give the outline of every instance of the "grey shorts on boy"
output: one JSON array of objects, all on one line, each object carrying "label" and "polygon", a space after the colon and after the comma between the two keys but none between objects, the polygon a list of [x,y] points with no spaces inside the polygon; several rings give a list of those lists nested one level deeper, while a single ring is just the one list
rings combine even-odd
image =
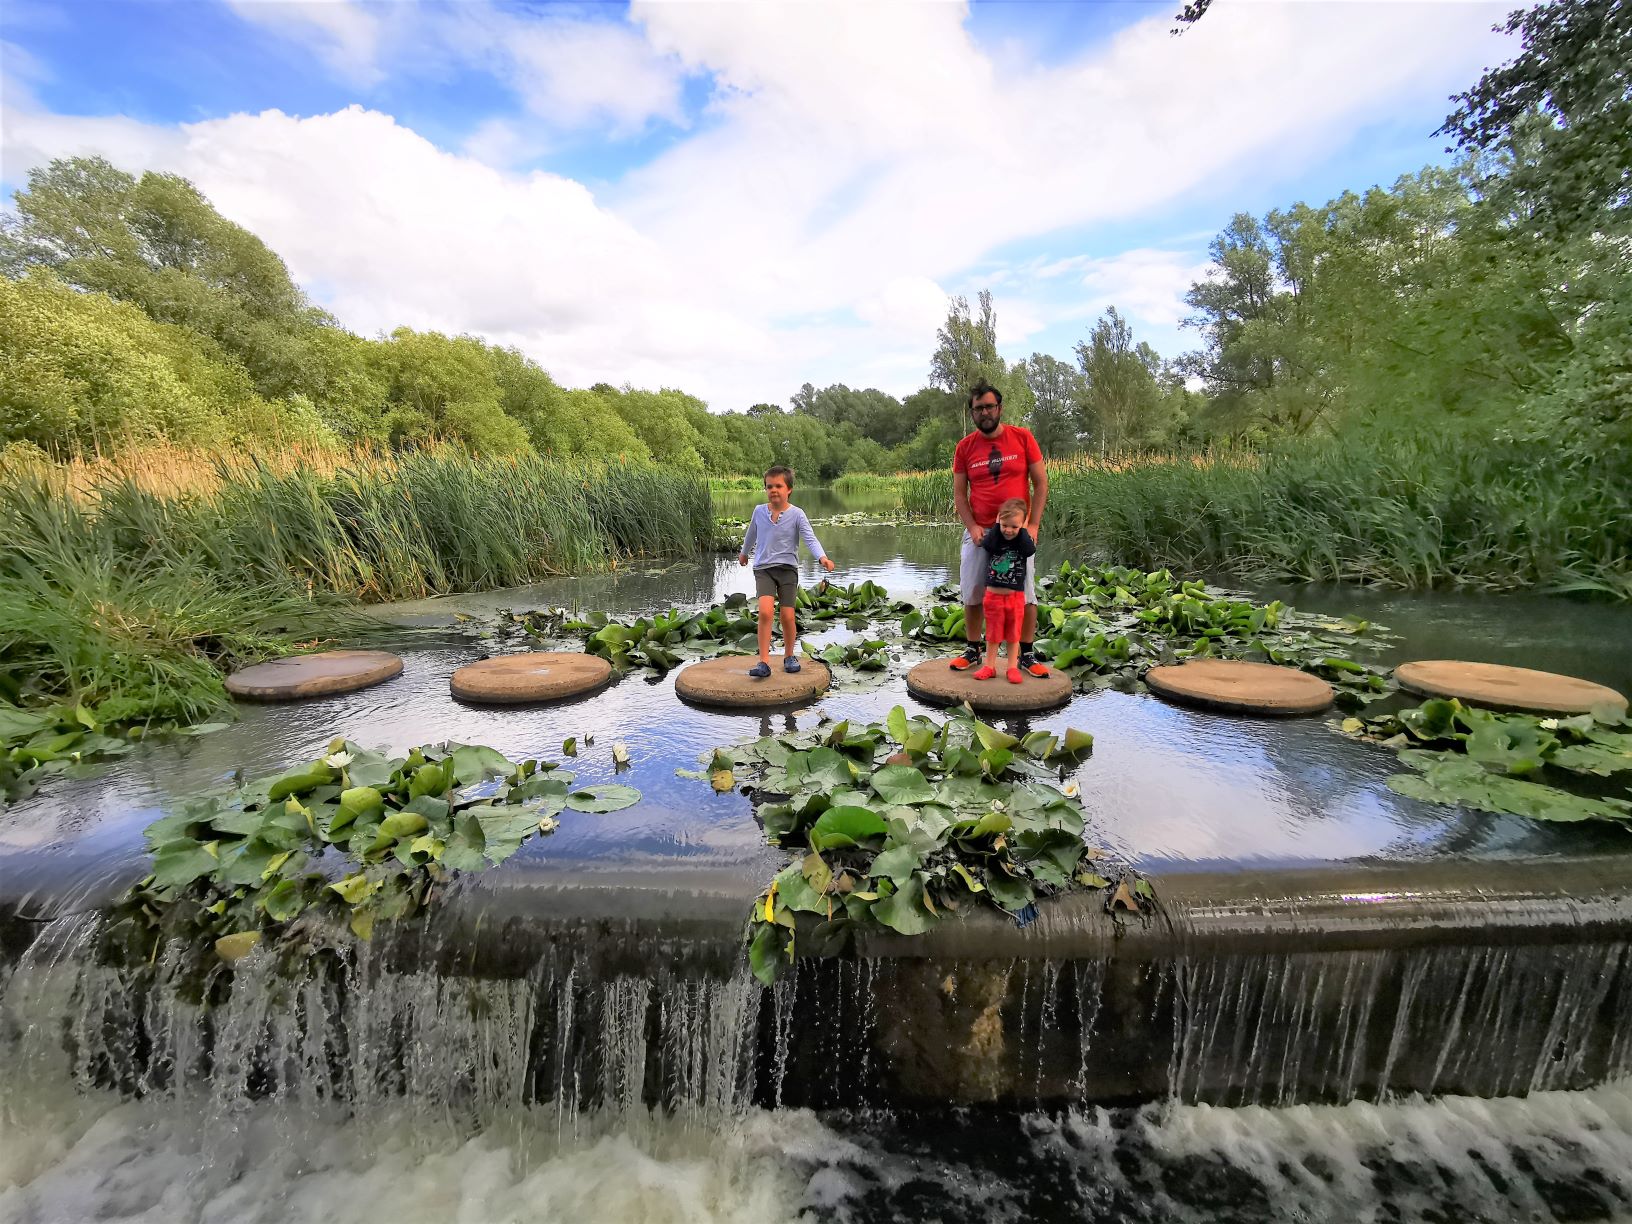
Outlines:
[{"label": "grey shorts on boy", "polygon": [[798,568],[791,565],[779,564],[753,569],[757,597],[774,596],[784,606],[792,607],[796,599],[798,587]]},{"label": "grey shorts on boy", "polygon": [[[988,560],[986,551],[965,530],[962,534],[962,545],[960,557],[960,591],[963,604],[967,607],[981,604],[985,590],[985,577]],[[1026,559],[1026,574],[1024,586],[1024,602],[1029,605],[1037,603],[1034,585],[1034,557]]]}]

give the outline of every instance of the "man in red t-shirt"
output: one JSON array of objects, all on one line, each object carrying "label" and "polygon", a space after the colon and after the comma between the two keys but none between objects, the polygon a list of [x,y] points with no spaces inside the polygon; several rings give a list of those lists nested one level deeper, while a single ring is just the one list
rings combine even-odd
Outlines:
[{"label": "man in red t-shirt", "polygon": [[[965,528],[960,557],[960,589],[966,615],[967,650],[950,664],[959,671],[980,664],[983,652],[984,617],[983,608],[986,556],[979,542],[997,519],[998,508],[1012,497],[1028,502],[1027,529],[1035,541],[1049,490],[1046,471],[1038,443],[1027,428],[1002,424],[1002,393],[982,380],[970,392],[970,409],[976,429],[958,442],[953,461],[954,507]],[[1037,617],[1033,558],[1027,561],[1019,666],[1022,671],[1040,677],[1050,674],[1032,652]]]}]

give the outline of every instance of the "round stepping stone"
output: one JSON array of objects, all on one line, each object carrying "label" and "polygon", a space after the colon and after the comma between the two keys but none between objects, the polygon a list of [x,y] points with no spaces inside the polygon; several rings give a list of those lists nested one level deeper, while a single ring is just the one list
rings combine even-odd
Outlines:
[{"label": "round stepping stone", "polygon": [[1333,700],[1333,688],[1320,678],[1294,668],[1263,663],[1233,660],[1197,659],[1177,665],[1154,667],[1143,677],[1150,688],[1160,696],[1184,704],[1220,711],[1280,716],[1312,714],[1325,709]]},{"label": "round stepping stone", "polygon": [[527,652],[493,657],[459,668],[451,676],[450,687],[454,698],[469,703],[506,705],[544,702],[576,697],[595,691],[610,682],[613,668],[606,659],[578,652]]},{"label": "round stepping stone", "polygon": [[1578,678],[1514,666],[1447,660],[1430,660],[1401,663],[1393,674],[1402,687],[1420,696],[1456,698],[1474,705],[1502,710],[1557,714],[1581,714],[1606,705],[1624,709],[1628,698],[1613,689]]},{"label": "round stepping stone", "polygon": [[804,658],[798,673],[783,672],[780,656],[773,656],[771,676],[763,678],[750,677],[747,672],[756,660],[751,656],[735,655],[704,660],[685,667],[676,676],[675,691],[682,699],[709,706],[731,708],[753,708],[790,705],[811,699],[826,691],[831,681],[830,671],[821,661]]},{"label": "round stepping stone", "polygon": [[356,691],[395,677],[403,670],[403,659],[389,652],[361,650],[336,650],[271,660],[241,670],[226,678],[225,687],[234,697],[263,701],[293,700]]},{"label": "round stepping stone", "polygon": [[1002,669],[993,679],[978,681],[973,678],[974,668],[960,671],[951,668],[949,656],[919,663],[907,673],[906,682],[909,693],[920,700],[937,705],[956,705],[967,701],[975,711],[1021,713],[1049,710],[1069,703],[1074,687],[1069,677],[1052,668],[1048,677],[1026,676],[1021,684],[1009,684]]}]

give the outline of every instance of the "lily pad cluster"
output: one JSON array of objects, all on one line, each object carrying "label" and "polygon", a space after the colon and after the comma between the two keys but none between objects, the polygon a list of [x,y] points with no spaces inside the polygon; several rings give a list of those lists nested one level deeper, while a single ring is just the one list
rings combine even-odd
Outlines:
[{"label": "lily pad cluster", "polygon": [[574,775],[539,760],[512,761],[490,747],[450,744],[415,748],[404,757],[390,757],[337,738],[317,760],[218,797],[197,800],[146,828],[153,869],[128,895],[129,906],[154,923],[176,914],[193,923],[229,959],[248,950],[263,932],[318,908],[345,914],[355,935],[367,939],[377,921],[403,918],[425,906],[436,883],[455,871],[479,871],[506,860],[530,836],[552,832],[562,811],[610,812],[637,802],[639,791],[619,784],[573,789]]},{"label": "lily pad cluster", "polygon": [[155,726],[140,724],[122,726],[104,723],[82,704],[24,708],[0,700],[0,800],[13,801],[26,797],[48,777],[130,752],[139,739],[163,735],[198,736],[221,729],[226,723],[202,723],[184,727],[171,723]]},{"label": "lily pad cluster", "polygon": [[1345,734],[1396,749],[1413,772],[1392,776],[1387,784],[1398,793],[1430,802],[1553,821],[1608,820],[1632,823],[1632,785],[1619,788],[1628,796],[1582,794],[1559,783],[1632,774],[1632,727],[1620,710],[1607,710],[1570,717],[1547,717],[1518,713],[1499,713],[1465,705],[1454,699],[1431,699],[1416,707],[1367,719],[1351,717],[1338,724]]},{"label": "lily pad cluster", "polygon": [[798,855],[756,901],[747,932],[751,968],[760,981],[771,984],[794,954],[796,939],[811,955],[836,955],[848,949],[859,932],[888,930],[905,935],[918,935],[959,912],[990,905],[1029,922],[1038,899],[1070,889],[1104,888],[1121,909],[1137,911],[1152,895],[1149,884],[1128,873],[1117,884],[1101,873],[1101,853],[1083,844],[1084,817],[1072,786],[1060,783],[1067,766],[1091,750],[1092,736],[1072,729],[1063,738],[1039,730],[1020,739],[970,717],[936,720],[907,714],[897,705],[882,724],[832,723],[805,732],[764,738],[713,759],[711,776],[718,788],[723,766],[751,775],[757,813],[769,840]]},{"label": "lily pad cluster", "polygon": [[[698,612],[675,610],[620,621],[599,610],[558,622],[550,612],[510,613],[511,623],[521,624],[541,640],[555,631],[581,636],[586,651],[607,658],[619,671],[645,667],[662,674],[691,658],[757,653],[757,612],[748,596],[738,591]],[[869,581],[846,586],[826,581],[800,589],[796,608],[800,622],[806,625],[844,619],[852,629],[865,629],[880,615],[895,613],[912,605],[893,603],[883,588]],[[825,651],[806,651],[827,661],[874,671],[885,667],[881,643],[853,643],[830,659]]]},{"label": "lily pad cluster", "polygon": [[757,652],[757,620],[745,594],[737,593],[705,609],[690,613],[673,608],[661,613],[620,621],[598,610],[565,622],[564,631],[583,636],[585,651],[607,658],[621,672],[644,666],[661,674],[681,664],[689,656]]},{"label": "lily pad cluster", "polygon": [[[1339,700],[1352,709],[1390,693],[1395,687],[1386,668],[1349,657],[1354,648],[1375,648],[1381,633],[1367,621],[1300,614],[1276,600],[1262,605],[1213,588],[1199,580],[1181,580],[1168,570],[1144,571],[1117,566],[1075,565],[1067,560],[1056,573],[1039,578],[1037,653],[1081,683],[1137,685],[1147,668],[1194,658],[1223,657],[1293,666],[1317,674],[1335,686]],[[956,587],[947,585],[933,592],[942,603],[904,616],[901,628],[910,635],[928,641],[963,641],[965,620]]]}]

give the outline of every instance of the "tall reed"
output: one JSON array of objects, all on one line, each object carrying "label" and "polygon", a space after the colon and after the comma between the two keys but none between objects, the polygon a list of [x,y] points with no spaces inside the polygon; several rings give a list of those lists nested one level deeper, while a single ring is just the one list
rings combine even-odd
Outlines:
[{"label": "tall reed", "polygon": [[[111,703],[103,719],[194,718],[224,697],[216,666],[280,652],[291,641],[356,628],[352,604],[520,584],[552,574],[616,565],[626,557],[696,553],[707,546],[713,526],[709,491],[701,477],[643,465],[565,463],[538,458],[479,458],[450,449],[393,457],[358,454],[321,467],[222,457],[209,471],[185,462],[62,467],[14,457],[0,462],[0,698]],[[156,467],[175,478],[168,487],[143,477]]]},{"label": "tall reed", "polygon": [[1165,460],[1112,469],[1086,465],[1052,473],[1047,516],[1051,530],[1095,553],[1125,564],[1225,571],[1248,577],[1310,581],[1335,580],[1412,588],[1459,587],[1493,590],[1589,591],[1632,599],[1632,487],[1624,461],[1608,455],[1594,468],[1571,466],[1531,447],[1472,437],[1363,436],[1282,446],[1256,459]]}]

